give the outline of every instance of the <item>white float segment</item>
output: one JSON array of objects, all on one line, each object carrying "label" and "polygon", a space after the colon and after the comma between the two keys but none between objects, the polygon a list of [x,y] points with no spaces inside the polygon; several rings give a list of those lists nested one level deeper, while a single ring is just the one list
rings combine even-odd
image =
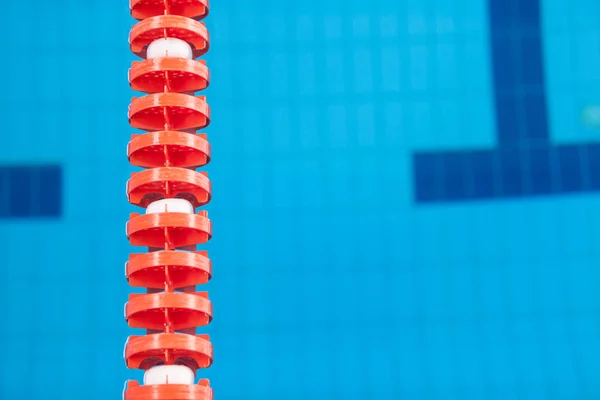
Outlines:
[{"label": "white float segment", "polygon": [[186,366],[182,365],[158,365],[160,366],[155,366],[145,371],[143,381],[143,385],[177,384],[192,385],[195,379],[193,370]]},{"label": "white float segment", "polygon": [[161,38],[150,43],[147,48],[146,59],[152,59],[166,57],[180,58],[193,59],[193,50],[190,44],[183,40],[175,38]]},{"label": "white float segment", "polygon": [[188,201],[184,199],[174,198],[170,198],[168,199],[163,199],[155,201],[148,205],[146,209],[146,214],[164,213],[165,212],[194,214],[194,208],[192,204]]}]

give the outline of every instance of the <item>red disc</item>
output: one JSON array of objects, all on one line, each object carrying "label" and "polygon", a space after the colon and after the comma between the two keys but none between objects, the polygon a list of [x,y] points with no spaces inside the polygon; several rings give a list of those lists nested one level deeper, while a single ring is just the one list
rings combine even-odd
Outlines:
[{"label": "red disc", "polygon": [[175,289],[198,285],[207,283],[211,279],[212,271],[212,267],[211,262],[206,251],[191,252],[183,251],[156,251],[154,252],[135,254],[131,254],[128,261],[125,266],[125,271],[128,281],[131,286],[158,289],[164,288],[165,270],[167,265],[171,281]]},{"label": "red disc", "polygon": [[210,238],[212,233],[211,221],[208,219],[206,211],[201,211],[197,214],[191,214],[170,212],[151,214],[132,214],[126,226],[126,232],[132,246],[138,246],[162,248],[168,245],[172,249],[198,244],[206,243]]},{"label": "red disc", "polygon": [[196,385],[171,384],[151,385],[141,385],[136,381],[129,380],[122,399],[126,400],[213,400],[213,391],[210,387],[209,381],[205,379],[201,379]]},{"label": "red disc", "polygon": [[129,37],[130,48],[133,53],[142,58],[146,58],[146,46],[157,39],[168,37],[181,39],[189,43],[193,47],[194,59],[203,55],[209,50],[209,35],[205,25],[201,22],[186,17],[174,15],[160,15],[142,20],[132,27]]},{"label": "red disc", "polygon": [[209,71],[204,60],[199,61],[180,58],[165,57],[140,61],[134,61],[129,71],[129,81],[133,90],[150,93],[163,92],[166,87],[169,92],[194,92],[203,90],[207,88],[209,84]]},{"label": "red disc", "polygon": [[209,9],[208,0],[130,0],[130,4],[131,14],[133,18],[140,20],[155,16],[167,14],[184,16],[196,19],[203,19],[208,15]]},{"label": "red disc", "polygon": [[204,292],[196,293],[168,292],[157,292],[159,293],[137,294],[131,294],[128,302],[125,307],[125,317],[130,327],[157,330],[164,330],[166,325],[171,325],[170,329],[175,331],[207,325],[212,320],[212,305],[208,298],[208,293]]},{"label": "red disc", "polygon": [[206,165],[210,160],[210,145],[206,138],[206,134],[195,134],[177,131],[157,131],[139,135],[140,134],[133,135],[131,140],[128,145],[128,154],[130,163],[136,166],[147,168],[160,167],[166,165],[167,157],[171,166],[176,167],[198,167]]},{"label": "red disc", "polygon": [[129,123],[135,128],[154,131],[161,130],[171,130],[202,129],[209,125],[210,121],[210,110],[206,100],[205,96],[195,96],[177,93],[156,93],[133,99],[129,107]]},{"label": "red disc", "polygon": [[213,347],[209,340],[208,335],[192,335],[180,333],[159,333],[142,336],[130,336],[127,341],[125,348],[125,358],[127,367],[135,369],[147,369],[153,366],[158,362],[163,362],[167,364],[173,363],[179,359],[185,360],[185,364],[193,369],[206,368],[212,364],[213,354]]},{"label": "red disc", "polygon": [[127,192],[130,203],[142,207],[146,208],[151,202],[168,197],[172,198],[176,197],[183,198],[191,202],[194,208],[207,204],[210,200],[211,196],[211,183],[207,176],[206,172],[200,172],[186,168],[172,167],[162,167],[149,169],[139,172],[133,173],[127,184]]}]

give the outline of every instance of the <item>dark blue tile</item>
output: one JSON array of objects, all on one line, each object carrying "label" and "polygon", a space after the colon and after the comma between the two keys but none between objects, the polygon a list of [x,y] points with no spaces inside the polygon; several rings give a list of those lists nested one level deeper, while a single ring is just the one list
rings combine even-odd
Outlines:
[{"label": "dark blue tile", "polygon": [[519,56],[520,60],[519,66],[521,73],[521,84],[528,88],[532,86],[536,88],[536,90],[542,89],[545,83],[544,68],[544,62],[543,49],[541,45],[542,41],[538,34],[523,34],[519,42],[521,53]]},{"label": "dark blue tile", "polygon": [[547,143],[549,138],[549,131],[547,113],[546,98],[544,93],[525,93],[521,103],[523,123],[524,123],[521,131],[523,135],[520,139],[520,144],[531,143],[537,146],[543,143]]},{"label": "dark blue tile", "polygon": [[32,217],[32,208],[31,204],[33,199],[32,184],[32,168],[27,166],[18,166],[16,167],[11,167],[8,174],[9,184],[9,200],[8,211],[10,217],[23,218]]},{"label": "dark blue tile", "polygon": [[497,94],[502,94],[503,91],[513,91],[518,82],[517,69],[521,65],[515,63],[520,54],[515,53],[515,44],[512,37],[500,34],[492,35],[490,44],[491,52],[493,76],[494,90]]},{"label": "dark blue tile", "polygon": [[490,22],[490,30],[507,30],[512,28],[512,26],[516,24],[518,10],[516,0],[506,0],[502,1],[488,1],[488,10]]},{"label": "dark blue tile", "polygon": [[551,156],[551,152],[546,148],[534,148],[527,151],[523,151],[523,156],[526,157],[527,167],[527,182],[529,194],[533,196],[557,193],[559,189],[556,174],[554,173]]},{"label": "dark blue tile", "polygon": [[475,151],[467,154],[470,159],[470,166],[468,172],[472,186],[472,190],[470,198],[475,199],[497,197],[501,191],[499,191],[500,185],[499,176],[496,172],[498,171],[498,157],[494,154],[488,151]]},{"label": "dark blue tile", "polygon": [[525,1],[521,0],[515,2],[517,17],[517,22],[519,27],[523,30],[532,30],[534,31],[538,29],[540,25],[540,0],[529,0]]},{"label": "dark blue tile", "polygon": [[[504,0],[489,0],[489,20],[491,48],[492,75],[495,100],[497,133],[500,146],[507,145],[522,144],[527,138],[546,139],[550,136],[546,126],[546,105],[545,92],[543,88],[544,81],[541,33],[539,18],[529,12],[522,15],[519,11],[518,3],[508,2]],[[501,29],[507,17],[502,13],[510,13],[510,18],[516,22],[510,35]],[[525,23],[529,29],[526,35],[516,29]],[[539,10],[534,7],[526,10]],[[535,84],[531,87],[532,79]],[[525,15],[527,20],[523,21]]]},{"label": "dark blue tile", "polygon": [[510,198],[522,196],[526,193],[524,181],[525,175],[525,167],[523,158],[519,151],[514,149],[500,149],[495,152],[495,156],[498,157],[498,168],[494,171],[500,175],[500,196]]},{"label": "dark blue tile", "polygon": [[415,195],[418,199],[417,201],[424,202],[435,201],[438,197],[443,197],[443,193],[441,193],[441,177],[439,171],[441,170],[442,160],[437,153],[423,153],[421,154],[416,154],[413,158],[413,169],[418,175],[416,179]]},{"label": "dark blue tile", "polygon": [[585,190],[590,190],[590,185],[585,183],[590,180],[585,178],[585,173],[584,166],[587,166],[586,157],[587,150],[581,146],[562,146],[554,148],[551,152],[555,153],[555,160],[554,164],[556,171],[560,187],[559,192],[568,193],[573,193]]},{"label": "dark blue tile", "polygon": [[62,215],[62,194],[63,188],[62,167],[55,165],[21,165],[19,166],[0,166],[0,186],[3,199],[0,205],[0,218],[28,219],[33,218],[56,218]]},{"label": "dark blue tile", "polygon": [[34,201],[34,215],[39,216],[58,216],[62,215],[63,194],[63,183],[62,168],[59,166],[56,165],[52,166],[47,166],[36,169],[37,179],[39,186],[37,193],[42,201]]},{"label": "dark blue tile", "polygon": [[580,154],[585,154],[585,157],[581,157],[584,163],[583,168],[585,176],[589,177],[590,190],[600,190],[600,144],[596,144],[592,145],[589,145],[580,151]]},{"label": "dark blue tile", "polygon": [[441,158],[441,174],[442,180],[441,184],[443,188],[443,196],[450,201],[463,199],[468,197],[469,189],[467,185],[468,183],[468,176],[467,172],[469,168],[468,159],[465,155],[465,153],[446,153]]},{"label": "dark blue tile", "polygon": [[508,93],[504,95],[496,95],[495,106],[496,104],[496,130],[498,141],[498,145],[502,147],[514,146],[520,142],[519,138],[523,137],[525,133],[523,132],[524,124],[519,124],[521,115],[518,112],[519,101],[514,93]]}]

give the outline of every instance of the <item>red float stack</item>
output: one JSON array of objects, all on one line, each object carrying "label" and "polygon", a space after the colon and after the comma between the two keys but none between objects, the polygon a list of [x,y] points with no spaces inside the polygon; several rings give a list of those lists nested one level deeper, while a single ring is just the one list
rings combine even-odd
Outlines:
[{"label": "red float stack", "polygon": [[[208,325],[212,317],[212,306],[206,292],[196,292],[196,286],[206,283],[211,277],[211,263],[205,251],[196,251],[196,245],[206,243],[211,237],[211,224],[206,211],[195,211],[211,200],[211,184],[206,173],[195,171],[210,161],[210,147],[205,134],[198,134],[197,130],[205,128],[210,123],[210,111],[205,97],[194,95],[208,86],[209,72],[204,61],[195,60],[208,51],[209,41],[207,29],[201,21],[208,13],[208,0],[130,0],[131,15],[139,21],[131,30],[129,39],[132,52],[144,60],[134,62],[129,71],[129,81],[132,89],[146,94],[133,99],[129,108],[129,119],[131,126],[146,132],[133,135],[128,146],[130,164],[147,169],[132,174],[127,186],[129,203],[145,208],[158,201],[181,199],[192,205],[194,212],[168,211],[168,201],[162,211],[143,214],[132,213],[125,229],[131,245],[149,248],[147,253],[131,254],[126,265],[126,275],[130,286],[146,288],[146,294],[131,294],[125,308],[125,316],[130,327],[146,329],[146,336],[129,336],[125,348],[126,367],[147,371],[157,366],[170,365],[184,366],[194,371],[211,366],[213,351],[208,335],[196,335],[196,327]],[[128,381],[124,393],[124,400],[211,400],[213,396],[208,380],[202,379],[197,383],[170,383],[167,375],[165,382],[140,384],[136,381]],[[148,45],[159,39],[178,39],[186,42],[192,49],[191,57],[147,57]]]}]

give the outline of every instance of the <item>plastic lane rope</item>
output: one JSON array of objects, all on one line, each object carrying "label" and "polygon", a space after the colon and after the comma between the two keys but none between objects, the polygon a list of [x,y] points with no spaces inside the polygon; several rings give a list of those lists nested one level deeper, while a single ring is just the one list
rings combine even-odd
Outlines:
[{"label": "plastic lane rope", "polygon": [[206,135],[197,132],[210,124],[210,110],[205,97],[195,95],[209,85],[209,72],[205,62],[197,59],[206,53],[209,47],[208,31],[201,21],[208,13],[208,0],[130,0],[131,15],[139,21],[131,28],[129,39],[131,51],[142,60],[133,62],[129,72],[129,82],[132,89],[144,94],[133,99],[129,107],[129,124],[140,131],[132,136],[128,146],[128,157],[131,164],[144,169],[132,174],[126,186],[129,203],[145,209],[143,213],[132,213],[125,228],[131,245],[147,248],[147,252],[130,255],[125,267],[127,280],[132,287],[146,288],[146,293],[130,295],[125,307],[125,317],[130,327],[145,329],[146,335],[129,337],[125,346],[124,356],[127,368],[144,370],[144,381],[127,380],[123,400],[212,400],[214,395],[207,379],[196,380],[197,370],[209,367],[213,359],[213,347],[207,335],[197,334],[196,328],[207,325],[212,320],[212,305],[206,292],[197,291],[197,286],[209,282],[212,273],[211,264],[206,251],[198,251],[196,247],[211,239],[212,229],[206,210],[197,210],[211,200],[211,183],[206,173],[196,171],[210,162],[210,147]]}]

